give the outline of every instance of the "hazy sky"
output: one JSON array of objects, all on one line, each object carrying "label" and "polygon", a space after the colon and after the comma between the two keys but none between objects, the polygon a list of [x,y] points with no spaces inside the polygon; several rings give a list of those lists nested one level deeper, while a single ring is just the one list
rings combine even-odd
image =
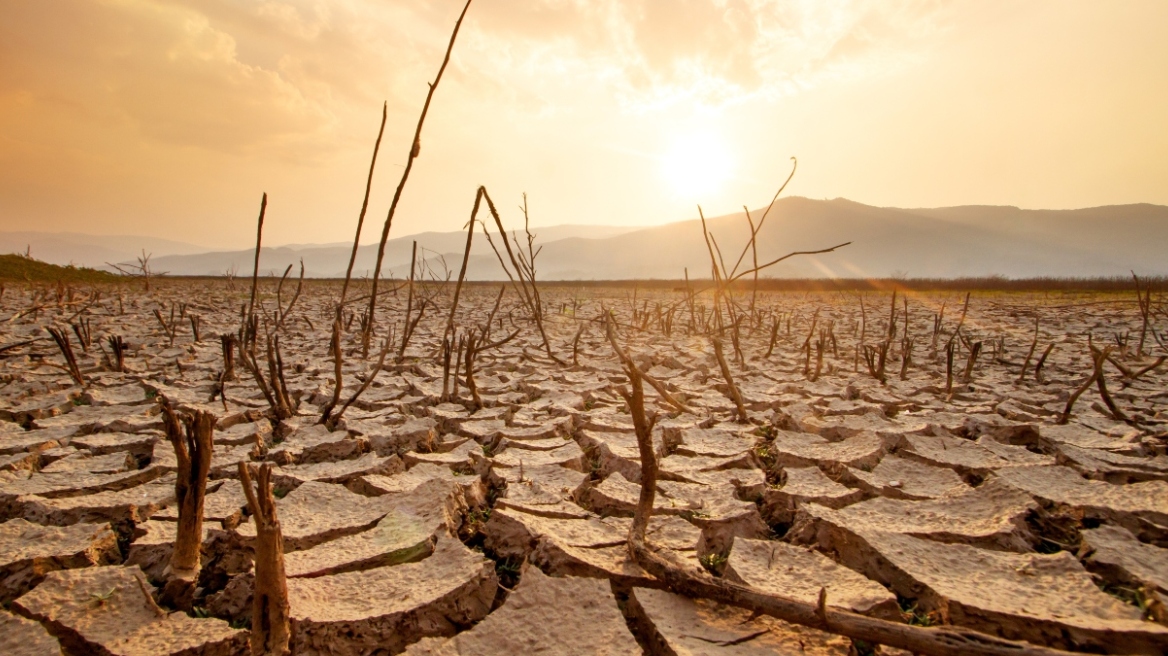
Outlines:
[{"label": "hazy sky", "polygon": [[[477,186],[485,183],[509,223],[517,221],[521,193],[527,191],[533,223],[654,224],[693,217],[699,201],[710,216],[765,204],[797,155],[800,167],[788,193],[902,207],[987,204],[1066,208],[1137,202],[1168,204],[1168,1],[840,0],[474,0],[437,94],[392,235],[459,228],[466,222]],[[220,247],[244,247],[252,241],[261,191],[270,197],[265,239],[268,244],[351,241],[383,99],[390,109],[363,242],[375,241],[406,157],[417,115],[462,4],[461,0],[3,0],[0,4],[0,229],[143,234]]]}]

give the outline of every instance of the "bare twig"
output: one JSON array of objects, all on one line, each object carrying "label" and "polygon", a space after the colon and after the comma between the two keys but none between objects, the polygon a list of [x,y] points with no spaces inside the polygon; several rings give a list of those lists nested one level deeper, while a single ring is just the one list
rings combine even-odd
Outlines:
[{"label": "bare twig", "polygon": [[361,208],[358,219],[356,231],[344,282],[339,305],[343,305],[345,300],[359,246],[363,223],[368,207],[373,174],[387,118],[387,102],[383,102],[383,110],[378,135],[375,142]]},{"label": "bare twig", "polygon": [[417,123],[406,164],[387,213],[379,243],[375,267],[373,273],[368,313],[370,329],[375,325],[378,282],[384,258],[385,249],[394,216],[415,160],[420,156],[422,130],[432,99],[447,66],[462,22],[472,0],[467,0],[455,24],[442,62],[434,81],[429,84],[429,89]]},{"label": "bare twig", "polygon": [[[610,311],[606,311],[604,324],[607,339],[625,368],[636,367],[631,358],[617,341],[614,327],[615,319]],[[673,396],[664,385],[651,376],[644,372],[640,372],[640,376],[653,387],[656,392],[668,403],[684,413],[698,414]]]},{"label": "bare twig", "polygon": [[257,234],[254,258],[253,277],[250,298],[247,315],[249,319],[254,315],[254,310],[258,286],[258,269],[260,257],[263,225],[266,211],[267,200],[266,191],[262,196],[259,216],[257,222]]},{"label": "bare twig", "polygon": [[76,384],[84,386],[86,382],[77,363],[68,335],[59,329],[51,326],[46,329],[55,341],[66,363],[66,368],[70,376]]}]

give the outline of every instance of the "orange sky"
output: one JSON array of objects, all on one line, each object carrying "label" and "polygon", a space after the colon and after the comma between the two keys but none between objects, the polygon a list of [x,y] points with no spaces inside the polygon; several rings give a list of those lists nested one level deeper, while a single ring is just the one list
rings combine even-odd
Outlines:
[{"label": "orange sky", "polygon": [[[486,184],[509,223],[517,220],[521,192],[527,191],[534,225],[569,223],[650,224],[690,218],[698,201],[710,215],[766,204],[795,154],[801,165],[788,193],[902,207],[983,204],[1065,208],[1136,202],[1168,204],[1168,1],[1001,1],[475,0],[428,119],[417,164],[391,234],[457,229],[465,223],[478,184]],[[407,152],[416,117],[461,5],[461,0],[9,0],[0,7],[0,229],[153,235],[218,247],[248,246],[262,190],[270,194],[266,244],[351,241],[382,100],[390,111],[363,242],[375,240]]]}]

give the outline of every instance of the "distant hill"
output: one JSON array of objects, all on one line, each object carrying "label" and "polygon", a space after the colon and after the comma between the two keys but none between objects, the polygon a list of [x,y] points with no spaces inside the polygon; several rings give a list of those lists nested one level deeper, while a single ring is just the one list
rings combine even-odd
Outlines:
[{"label": "distant hill", "polygon": [[[1122,205],[1073,210],[1027,210],[1006,206],[973,206],[907,209],[874,207],[843,199],[821,200],[793,197],[778,200],[758,236],[758,256],[761,263],[795,250],[815,250],[851,240],[850,246],[830,254],[792,259],[767,271],[773,277],[883,277],[944,278],[988,276],[1025,277],[1086,277],[1126,275],[1131,269],[1142,275],[1168,275],[1168,207],[1148,204]],[[709,260],[697,218],[648,228],[633,229],[608,226],[557,226],[532,230],[543,249],[537,260],[538,276],[545,280],[668,279],[710,277]],[[465,232],[431,232],[392,239],[387,244],[383,275],[407,276],[412,242],[416,239],[432,270],[442,271],[441,258],[456,276],[465,243]],[[304,260],[309,277],[343,277],[351,249],[348,245],[263,248],[260,273],[281,273],[286,266]],[[177,275],[218,275],[234,266],[238,276],[251,275],[253,250],[155,256],[155,269]],[[744,213],[708,218],[707,223],[729,265],[738,258],[750,235]],[[498,280],[506,278],[480,230],[476,231],[467,276],[474,280]],[[361,246],[353,275],[369,275],[374,265],[377,246]],[[763,213],[760,208],[751,212],[757,222]]]},{"label": "distant hill", "polygon": [[[795,250],[814,250],[849,241],[853,244],[831,254],[791,259],[767,271],[774,277],[955,277],[1001,275],[1009,277],[1063,276],[1083,277],[1125,275],[1132,269],[1141,274],[1168,274],[1168,207],[1142,204],[1059,211],[977,206],[931,209],[878,208],[840,199],[825,201],[794,197],[777,201],[758,237],[758,256],[761,263]],[[605,240],[568,240],[547,244],[542,254],[544,278],[679,278],[686,267],[691,277],[708,277],[710,265],[699,221],[691,220],[650,228]],[[750,232],[743,213],[712,218],[706,221],[730,267],[746,244]],[[758,222],[762,210],[753,210],[752,217]]]},{"label": "distant hill", "polygon": [[173,240],[129,235],[93,235],[78,233],[56,233],[29,231],[0,232],[0,253],[24,253],[28,251],[31,257],[47,263],[96,268],[103,268],[107,262],[118,263],[132,261],[144,251],[157,257],[168,255],[191,255],[207,251],[206,247]]},{"label": "distant hill", "polygon": [[[408,275],[410,257],[414,240],[418,242],[419,256],[434,260],[434,266],[440,270],[439,258],[445,257],[448,267],[458,270],[465,247],[466,232],[426,232],[387,240],[383,271],[399,277]],[[289,264],[296,265],[303,257],[308,277],[344,277],[351,252],[351,244],[346,245],[262,247],[260,273],[280,275]],[[177,275],[220,275],[234,267],[238,275],[251,275],[254,259],[254,249],[213,252],[190,255],[158,257],[152,260],[155,269]],[[638,227],[569,225],[532,228],[539,244],[557,243],[566,239],[589,238],[614,238],[636,231]],[[472,255],[483,264],[494,262],[495,270],[490,271],[483,265],[481,274],[486,280],[505,277],[479,227],[472,242]],[[377,244],[360,246],[354,269],[354,277],[370,275],[376,263]],[[492,223],[492,238],[503,248]]]}]

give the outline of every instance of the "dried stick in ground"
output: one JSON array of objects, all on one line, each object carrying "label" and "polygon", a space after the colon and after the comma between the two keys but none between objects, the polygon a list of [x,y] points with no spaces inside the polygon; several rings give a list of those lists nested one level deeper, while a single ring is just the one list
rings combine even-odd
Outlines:
[{"label": "dried stick in ground", "polygon": [[1142,296],[1141,293],[1140,280],[1132,270],[1132,274],[1136,287],[1137,299],[1139,303],[1139,308],[1142,320],[1141,331],[1137,349],[1136,357],[1142,357],[1146,336],[1148,329],[1151,311],[1151,284],[1145,285],[1145,289]]},{"label": "dried stick in ground", "polygon": [[574,366],[579,366],[578,357],[579,343],[585,329],[586,324],[582,322],[573,340],[572,355],[572,362]]},{"label": "dried stick in ground", "polygon": [[821,330],[815,345],[816,349],[816,366],[809,379],[812,382],[817,381],[822,371],[825,347],[827,339],[825,330]]},{"label": "dried stick in ground", "polygon": [[[605,332],[612,348],[626,368],[630,367],[631,358],[623,348],[617,343],[614,326],[615,320],[610,310],[605,313]],[[681,411],[693,414],[698,414],[678,400],[658,381],[647,373],[641,372],[640,376],[653,387],[656,392],[669,404]]]},{"label": "dried stick in ground", "polygon": [[419,305],[417,314],[412,321],[407,321],[403,327],[403,335],[397,357],[399,362],[404,359],[404,353],[413,334],[418,324],[424,315],[425,310],[429,304],[424,297]]},{"label": "dried stick in ground", "polygon": [[716,359],[728,388],[727,394],[735,405],[737,415],[736,420],[741,423],[745,423],[749,421],[740,391],[734,381],[724,354],[721,338],[715,334],[711,336],[711,340]]},{"label": "dried stick in ground", "polygon": [[771,356],[776,343],[780,326],[780,318],[774,318],[773,320],[770,337],[767,350],[763,358],[768,360]]},{"label": "dried stick in ground", "polygon": [[467,225],[467,238],[463,257],[455,288],[447,323],[443,335],[453,334],[454,328],[454,321],[459,301],[461,289],[466,275],[469,257],[471,252],[476,216],[479,209],[484,191],[477,191],[470,218]]},{"label": "dried stick in ground", "polygon": [[121,336],[108,336],[107,341],[114,355],[114,360],[111,364],[115,372],[125,373],[125,353],[127,346]]},{"label": "dried stick in ground", "polygon": [[433,97],[439,85],[450,58],[460,27],[472,0],[467,0],[455,24],[442,62],[434,81],[428,85],[429,89],[415,129],[407,161],[388,210],[381,235],[373,274],[368,313],[370,332],[376,324],[376,307],[378,284],[386,247],[394,215],[415,161],[420,155],[421,144],[420,139],[424,123]]},{"label": "dried stick in ground", "polygon": [[1112,347],[1109,346],[1101,351],[1092,348],[1092,352],[1093,366],[1092,373],[1081,386],[1074,391],[1068,399],[1067,403],[1063,412],[1056,423],[1060,424],[1068,424],[1074,404],[1078,399],[1091,385],[1095,383],[1097,378],[1101,373],[1102,361],[1111,353]]},{"label": "dried stick in ground", "polygon": [[338,310],[338,317],[334,319],[330,344],[330,350],[334,365],[334,382],[333,394],[330,401],[326,405],[318,422],[326,425],[329,421],[332,413],[339,401],[343,385],[343,374],[342,370],[343,358],[341,345],[342,333],[341,322],[339,316],[340,310]]},{"label": "dried stick in ground", "polygon": [[946,354],[946,382],[945,395],[948,400],[952,395],[953,373],[953,368],[955,349],[955,344],[952,340],[948,340],[945,348]]},{"label": "dried stick in ground", "polygon": [[790,157],[793,163],[791,172],[772,198],[756,226],[753,222],[748,209],[744,206],[751,234],[747,244],[740,255],[730,276],[734,275],[741,263],[748,249],[752,252],[753,264],[753,274],[752,297],[750,307],[752,312],[755,307],[755,299],[757,292],[758,274],[760,270],[757,257],[757,236],[764,224],[766,219],[778,198],[792,179],[797,169],[797,161],[796,157]]},{"label": "dried stick in ground", "polygon": [[453,355],[454,344],[451,336],[445,336],[442,342],[441,359],[443,366],[443,384],[440,399],[443,403],[449,398],[449,383],[451,362]]},{"label": "dried stick in ground", "polygon": [[77,337],[85,353],[89,353],[89,347],[92,342],[91,324],[89,318],[82,318],[77,322],[71,324],[73,331]]},{"label": "dried stick in ground", "polygon": [[360,240],[364,219],[368,208],[372,179],[387,117],[387,102],[383,102],[383,109],[379,131],[375,144],[368,173],[366,186],[359,216],[354,240],[338,307],[343,307],[351,278]]},{"label": "dried stick in ground", "polygon": [[201,341],[201,316],[196,314],[190,314],[188,317],[192,330],[193,340],[197,343]]},{"label": "dried stick in ground", "polygon": [[1116,405],[1107,388],[1105,374],[1102,367],[1109,358],[1095,347],[1089,344],[1092,353],[1094,364],[1094,378],[1102,399],[1114,418],[1134,426],[1138,423],[1129,417]]},{"label": "dried stick in ground", "polygon": [[291,269],[292,265],[289,265],[277,289],[277,316],[276,326],[277,330],[282,329],[287,318],[293,309],[302,291],[305,273],[303,258],[300,259],[300,273],[297,287],[287,307],[283,308],[281,292],[284,281]]},{"label": "dried stick in ground", "polygon": [[258,468],[257,485],[254,489],[249,464],[240,462],[238,466],[241,482],[247,498],[248,508],[256,524],[255,555],[255,585],[250,642],[252,656],[285,656],[290,654],[289,645],[291,636],[289,620],[290,610],[285,576],[283,540],[271,486],[271,464],[265,463]]},{"label": "dried stick in ground", "polygon": [[279,345],[279,335],[267,338],[267,356],[269,372],[269,381],[273,395],[276,399],[278,404],[277,416],[282,419],[289,418],[296,413],[286,385],[282,357]]},{"label": "dried stick in ground", "polygon": [[358,399],[371,385],[377,375],[382,369],[386,357],[394,340],[394,334],[392,328],[390,332],[386,337],[384,341],[379,355],[377,364],[370,370],[362,384],[331,419],[331,426],[335,427],[347,409],[355,403]]},{"label": "dried stick in ground", "polygon": [[220,336],[224,365],[223,376],[225,380],[231,381],[235,380],[234,355],[237,340],[235,335],[227,333]]},{"label": "dried stick in ground", "polygon": [[78,365],[68,336],[58,328],[49,326],[47,330],[50,334],[58,346],[66,363],[66,368],[69,374],[76,384],[84,386],[86,383]]},{"label": "dried stick in ground", "polygon": [[1044,383],[1045,381],[1043,373],[1043,367],[1048,357],[1055,345],[1051,342],[1046,348],[1036,364],[1035,369],[1035,378],[1037,382]]},{"label": "dried stick in ground", "polygon": [[[480,192],[487,202],[488,208],[502,238],[504,246],[516,274],[512,275],[490,237],[484,222],[484,232],[503,269],[520,295],[521,299],[531,315],[541,336],[542,344],[548,357],[558,364],[565,364],[553,352],[543,324],[543,311],[541,301],[535,280],[534,257],[539,253],[530,251],[534,236],[527,230],[530,262],[525,261],[521,249],[517,258],[491,198],[484,187],[480,187]],[[525,229],[527,216],[526,209],[526,196],[524,196]],[[516,238],[516,249],[519,249],[519,243]]]},{"label": "dried stick in ground", "polygon": [[477,336],[475,330],[471,329],[468,333],[466,342],[464,372],[468,392],[471,394],[473,406],[475,410],[482,408],[483,404],[473,377],[475,368],[475,359],[478,353],[477,349],[481,344],[481,336]]},{"label": "dried stick in ground", "polygon": [[910,337],[905,337],[902,343],[902,363],[900,375],[900,380],[907,380],[907,373],[909,368],[912,364],[912,353],[915,341],[915,339]]},{"label": "dried stick in ground", "polygon": [[172,304],[170,315],[170,321],[168,322],[164,319],[159,309],[155,308],[153,313],[163,330],[168,339],[168,346],[172,346],[177,332],[177,326],[175,320],[175,310]]},{"label": "dried stick in ground", "polygon": [[204,501],[213,448],[213,432],[217,419],[213,414],[203,411],[180,418],[176,415],[169,400],[164,397],[161,405],[164,425],[167,437],[174,449],[177,461],[177,476],[175,491],[179,517],[176,538],[170,562],[170,571],[174,576],[192,579],[199,568],[202,539],[202,528]]},{"label": "dried stick in ground", "polygon": [[967,315],[970,301],[971,293],[967,292],[964,302],[962,312],[958,323],[954,333],[954,337],[960,333]]},{"label": "dried stick in ground", "polygon": [[932,656],[948,656],[955,654],[982,656],[1068,656],[1066,652],[1003,639],[971,630],[947,626],[925,628],[872,618],[827,606],[825,589],[821,590],[818,605],[768,594],[715,577],[677,562],[666,552],[660,552],[646,541],[646,531],[652,512],[656,493],[657,466],[651,435],[653,419],[645,415],[641,380],[643,375],[632,361],[623,361],[632,386],[632,392],[623,392],[632,414],[641,462],[641,489],[628,538],[628,549],[633,560],[672,592],[695,598],[706,598],[784,620],[876,644],[881,644]]},{"label": "dried stick in ground", "polygon": [[466,341],[466,334],[457,335],[457,336],[453,359],[454,363],[454,369],[452,373],[452,385],[450,395],[443,400],[456,401],[459,399],[459,373],[461,369],[463,360],[463,353],[465,349]]},{"label": "dried stick in ground", "polygon": [[635,538],[643,544],[648,523],[652,513],[658,472],[655,453],[652,441],[652,432],[657,416],[647,417],[645,412],[642,380],[644,373],[630,360],[624,360],[623,364],[631,384],[631,392],[626,392],[622,389],[618,390],[625,399],[632,415],[642,467],[641,488],[629,537],[630,551],[634,550],[632,544]]},{"label": "dried stick in ground", "polygon": [[[1128,382],[1136,380],[1145,374],[1156,369],[1166,361],[1168,361],[1168,356],[1159,356],[1154,362],[1138,370],[1125,372],[1125,378]],[[1113,364],[1118,364],[1113,360],[1112,359]]]},{"label": "dried stick in ground", "polygon": [[875,345],[863,345],[863,356],[868,369],[869,373],[883,385],[887,382],[886,372],[887,358],[890,345],[889,340],[884,340]]},{"label": "dried stick in ground", "polygon": [[482,328],[482,333],[483,339],[488,339],[490,335],[493,320],[499,308],[507,287],[505,285],[501,285],[495,302]]},{"label": "dried stick in ground", "polygon": [[415,271],[417,260],[417,242],[415,239],[412,246],[411,263],[408,281],[407,303],[403,326],[403,334],[401,344],[397,354],[398,363],[403,359],[405,350],[410,336],[412,332],[410,321],[413,307]]},{"label": "dried stick in ground", "polygon": [[886,339],[891,343],[891,340],[895,338],[896,330],[896,306],[897,292],[894,288],[892,296],[890,314]]},{"label": "dried stick in ground", "polygon": [[1035,319],[1035,327],[1033,340],[1022,366],[1016,382],[1021,383],[1024,379],[1030,363],[1035,352],[1038,340],[1039,330],[1039,319],[1036,312]]},{"label": "dried stick in ground", "polygon": [[245,367],[252,375],[268,403],[272,414],[279,420],[288,419],[295,414],[284,380],[283,366],[279,346],[279,339],[278,334],[273,340],[270,336],[267,340],[267,352],[268,375],[266,379],[254,352],[254,347],[245,347],[246,340],[241,341],[239,345],[239,351]]},{"label": "dried stick in ground", "polygon": [[254,308],[257,294],[258,284],[258,270],[260,257],[263,225],[266,212],[267,199],[266,192],[264,192],[261,201],[261,206],[257,224],[257,234],[254,258],[253,277],[247,315],[249,319],[254,315]]},{"label": "dried stick in ground", "polygon": [[970,353],[964,370],[961,377],[962,383],[969,383],[972,379],[973,370],[983,345],[983,341],[979,341],[972,344],[970,348]]},{"label": "dried stick in ground", "polygon": [[938,339],[942,332],[942,328],[946,303],[943,302],[938,313],[934,315],[933,330],[930,348],[935,356],[938,343]]}]

